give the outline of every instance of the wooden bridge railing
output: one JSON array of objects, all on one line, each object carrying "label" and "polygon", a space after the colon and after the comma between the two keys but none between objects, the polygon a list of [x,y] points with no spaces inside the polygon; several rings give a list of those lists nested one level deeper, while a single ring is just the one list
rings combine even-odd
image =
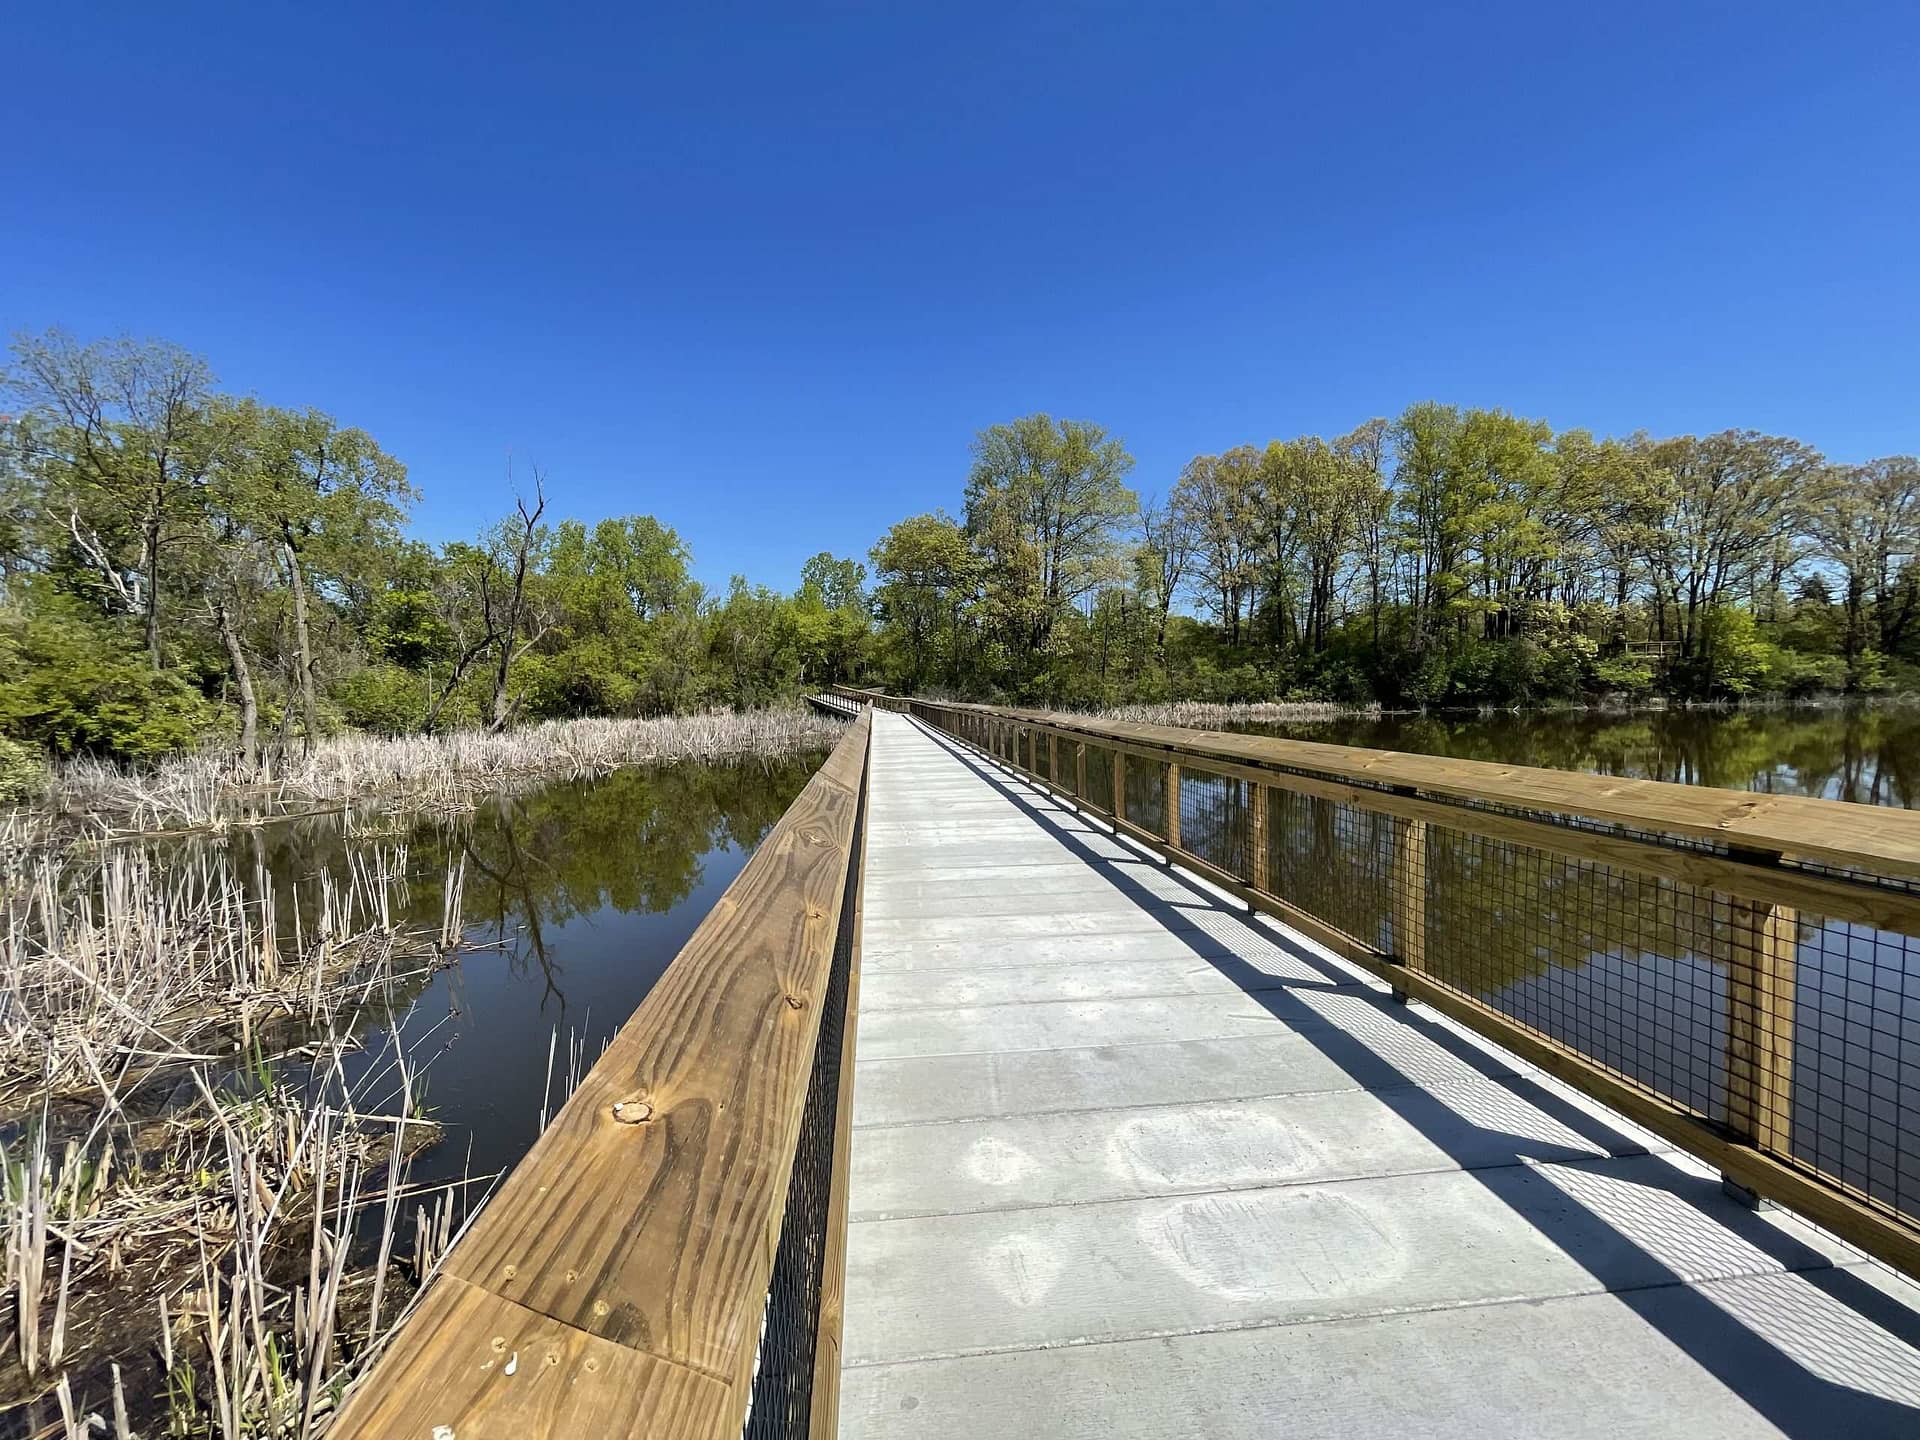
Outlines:
[{"label": "wooden bridge railing", "polygon": [[908,700],[840,687],[841,696],[903,711],[1021,774],[1388,981],[1398,998],[1415,997],[1720,1168],[1735,1193],[1785,1204],[1911,1274],[1920,1274],[1920,939],[1920,815],[1901,810],[994,707]]},{"label": "wooden bridge railing", "polygon": [[331,1434],[351,1440],[577,1440],[581,1437],[723,1440],[746,1436],[831,1436],[835,1430],[861,864],[870,718],[863,713],[758,849],[535,1145],[483,1210],[373,1373],[357,1387]]}]

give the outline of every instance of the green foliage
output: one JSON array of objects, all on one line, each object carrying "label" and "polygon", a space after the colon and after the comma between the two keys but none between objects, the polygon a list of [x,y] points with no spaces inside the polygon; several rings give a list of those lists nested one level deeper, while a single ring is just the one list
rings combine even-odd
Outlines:
[{"label": "green foliage", "polygon": [[368,665],[343,677],[332,686],[331,697],[343,720],[354,728],[385,735],[402,735],[419,730],[428,704],[427,687],[422,677],[400,664],[388,663]]},{"label": "green foliage", "polygon": [[50,777],[44,754],[36,747],[0,735],[0,806],[21,805],[33,801],[44,793]]},{"label": "green foliage", "polygon": [[396,588],[375,593],[369,604],[365,638],[369,653],[374,657],[411,670],[421,670],[431,662],[446,659],[452,645],[452,630],[438,613],[434,594],[424,589]]},{"label": "green foliage", "polygon": [[118,626],[88,617],[76,602],[39,591],[35,608],[0,604],[0,734],[62,755],[89,754],[122,761],[151,759],[189,745],[219,730],[219,710],[174,671],[154,671],[135,642]]},{"label": "green foliage", "polygon": [[1654,692],[1655,676],[1652,666],[1644,659],[1626,655],[1597,658],[1592,667],[1592,678],[1595,688],[1604,693],[1620,694],[1632,699],[1644,698]]},{"label": "green foliage", "polygon": [[1883,692],[1891,688],[1892,672],[1886,656],[1871,648],[1865,648],[1855,655],[1850,663],[1844,666],[1846,689],[1861,693]]},{"label": "green foliage", "polygon": [[1125,444],[1098,425],[1033,413],[980,431],[973,445],[960,517],[917,513],[888,528],[863,563],[822,550],[803,563],[791,593],[738,578],[718,596],[703,590],[677,532],[651,515],[549,521],[541,477],[517,512],[473,539],[430,545],[405,538],[407,471],[365,432],[312,409],[282,409],[220,394],[205,363],[165,343],[81,343],[55,333],[20,339],[0,383],[14,416],[0,438],[0,732],[35,747],[140,760],[213,734],[304,743],[337,724],[383,732],[764,704],[842,680],[1028,704],[1098,707],[1138,699],[1325,698],[1416,706],[1524,706],[1601,695],[1718,697],[1882,690],[1920,675],[1920,462],[1906,456],[1832,467],[1801,442],[1751,432],[1603,439],[1497,409],[1422,403],[1341,434],[1238,444],[1190,460],[1166,497],[1140,505]]},{"label": "green foliage", "polygon": [[1745,610],[1723,607],[1709,612],[1702,626],[1703,647],[1696,670],[1697,682],[1703,693],[1739,697],[1755,693],[1778,663],[1777,650],[1760,637],[1753,616]]}]

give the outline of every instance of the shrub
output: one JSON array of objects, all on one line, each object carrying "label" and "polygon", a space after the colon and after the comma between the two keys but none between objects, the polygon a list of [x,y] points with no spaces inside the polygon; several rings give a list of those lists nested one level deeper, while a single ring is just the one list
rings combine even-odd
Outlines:
[{"label": "shrub", "polygon": [[411,733],[423,723],[427,702],[426,686],[420,677],[396,665],[373,665],[347,676],[332,687],[331,697],[347,725],[389,736]]},{"label": "shrub", "polygon": [[1596,660],[1592,666],[1591,679],[1594,686],[1601,691],[1622,693],[1635,698],[1649,694],[1654,686],[1654,676],[1652,668],[1645,660],[1627,655],[1619,655]]},{"label": "shrub", "polygon": [[1882,692],[1891,688],[1892,674],[1885,655],[1868,647],[1855,656],[1850,670],[1844,676],[1847,689],[1859,692]]},{"label": "shrub", "polygon": [[150,760],[194,743],[222,727],[220,709],[172,672],[157,672],[121,627],[89,615],[72,601],[56,600],[26,612],[12,606],[0,610],[0,734],[65,755],[87,753],[122,761]]},{"label": "shrub", "polygon": [[42,796],[50,782],[50,771],[43,753],[37,748],[0,736],[0,805],[18,805],[30,802]]}]

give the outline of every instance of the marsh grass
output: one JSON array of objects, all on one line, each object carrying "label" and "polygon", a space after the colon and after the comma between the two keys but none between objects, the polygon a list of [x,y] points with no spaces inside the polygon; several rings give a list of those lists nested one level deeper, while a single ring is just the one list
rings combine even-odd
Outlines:
[{"label": "marsh grass", "polygon": [[118,846],[78,857],[25,850],[12,870],[0,869],[0,1114],[32,1097],[117,1086],[116,1077],[146,1078],[167,1068],[219,1062],[259,1040],[312,1027],[433,968],[458,937],[459,878],[449,876],[449,912],[435,935],[402,932],[394,919],[406,909],[406,848],[396,845],[349,850],[344,874],[322,871],[301,894],[284,897],[259,863],[245,876],[232,852],[224,847],[165,857],[148,847]]},{"label": "marsh grass", "polygon": [[251,770],[231,751],[210,749],[172,757],[149,769],[131,770],[95,760],[79,759],[58,767],[48,794],[58,811],[121,831],[217,830],[308,810],[375,802],[389,809],[447,813],[469,809],[486,796],[551,781],[591,779],[626,767],[677,762],[781,757],[830,748],[840,733],[838,722],[799,707],[641,719],[591,718],[548,722],[495,734],[477,730],[391,738],[355,733],[325,738],[310,751],[271,756]]},{"label": "marsh grass", "polygon": [[455,1236],[464,1186],[419,1195],[406,1182],[408,1159],[438,1136],[420,1105],[421,1068],[394,1030],[370,1051],[357,1038],[370,1014],[398,1012],[462,941],[463,866],[450,867],[437,928],[405,930],[407,849],[379,844],[348,850],[343,865],[282,888],[257,861],[246,873],[227,846],[82,848],[60,853],[26,843],[0,869],[0,1230],[7,1262],[0,1321],[0,1403],[37,1416],[30,1432],[98,1433],[105,1426],[184,1436],[315,1435],[346,1384],[380,1344]]},{"label": "marsh grass", "polygon": [[1311,722],[1381,714],[1380,705],[1348,705],[1329,702],[1246,702],[1229,704],[1189,701],[1154,704],[1134,704],[1098,712],[1099,719],[1207,730],[1229,724]]},{"label": "marsh grass", "polygon": [[[141,1118],[123,1095],[104,1096],[75,1132],[56,1142],[45,1114],[4,1149],[8,1270],[0,1320],[8,1339],[7,1363],[0,1367],[0,1402],[60,1414],[68,1428],[91,1412],[126,1434],[136,1416],[144,1432],[184,1436],[309,1436],[319,1432],[345,1387],[371,1360],[455,1239],[460,1185],[422,1194],[407,1182],[407,1161],[435,1135],[412,1094],[418,1075],[398,1046],[351,1082],[342,1061],[352,1043],[336,1033],[305,1068],[193,1074],[192,1102],[160,1117]],[[413,1246],[395,1244],[412,1220]]]}]

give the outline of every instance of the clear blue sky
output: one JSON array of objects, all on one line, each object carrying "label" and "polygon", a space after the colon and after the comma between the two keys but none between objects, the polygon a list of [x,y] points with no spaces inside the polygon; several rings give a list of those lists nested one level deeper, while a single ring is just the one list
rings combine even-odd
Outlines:
[{"label": "clear blue sky", "polygon": [[1742,425],[1795,434],[1846,460],[1920,448],[1920,6],[1810,4],[873,5],[61,5],[38,0],[0,24],[0,327],[166,336],[208,356],[226,386],[363,425],[411,466],[429,538],[465,535],[507,506],[506,453],[540,461],[565,515],[652,511],[682,531],[710,583],[735,570],[786,588],[814,549],[860,554],[894,518],[958,501],[974,430],[1034,409],[1101,421],[1129,442],[1142,490],[1164,491],[1193,452],[1346,426],[1424,398],[1505,406],[1563,427],[1671,432]]}]

